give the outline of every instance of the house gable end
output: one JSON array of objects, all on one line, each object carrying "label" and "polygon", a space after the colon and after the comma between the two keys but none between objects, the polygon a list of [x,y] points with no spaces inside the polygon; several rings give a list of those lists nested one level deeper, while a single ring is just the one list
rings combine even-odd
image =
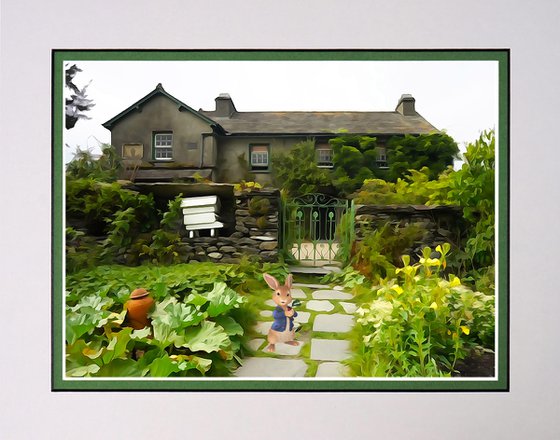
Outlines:
[{"label": "house gable end", "polygon": [[209,125],[219,133],[223,133],[222,127],[212,119],[195,110],[183,102],[179,100],[164,90],[163,86],[159,83],[154,90],[106,122],[101,125],[110,131],[122,120],[134,112],[141,112],[144,105],[151,101],[154,97],[163,96],[177,105],[178,112],[189,112]]}]

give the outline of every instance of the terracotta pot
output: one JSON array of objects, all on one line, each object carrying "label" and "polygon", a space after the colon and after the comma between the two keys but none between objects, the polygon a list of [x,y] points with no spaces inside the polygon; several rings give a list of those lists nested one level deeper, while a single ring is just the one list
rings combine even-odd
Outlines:
[{"label": "terracotta pot", "polygon": [[150,325],[150,321],[147,315],[154,303],[154,300],[150,297],[149,292],[144,289],[136,289],[131,294],[130,300],[125,305],[127,312],[127,320],[129,325],[133,328],[138,330]]}]

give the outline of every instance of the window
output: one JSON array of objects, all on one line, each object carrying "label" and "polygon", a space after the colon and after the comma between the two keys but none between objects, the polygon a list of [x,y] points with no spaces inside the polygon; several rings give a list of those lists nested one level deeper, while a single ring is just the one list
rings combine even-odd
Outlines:
[{"label": "window", "polygon": [[143,155],[143,144],[139,143],[131,143],[127,144],[122,144],[122,155],[123,159],[142,159]]},{"label": "window", "polygon": [[257,171],[262,170],[268,170],[269,166],[269,145],[250,145],[250,160],[251,170]]},{"label": "window", "polygon": [[332,148],[328,146],[318,146],[316,150],[317,164],[320,167],[331,168],[333,167],[332,154]]},{"label": "window", "polygon": [[377,166],[380,168],[386,168],[388,167],[387,162],[387,155],[386,148],[384,147],[378,147],[377,150],[378,151],[377,158]]},{"label": "window", "polygon": [[154,133],[154,160],[173,160],[172,152],[173,134],[169,132],[163,133]]}]

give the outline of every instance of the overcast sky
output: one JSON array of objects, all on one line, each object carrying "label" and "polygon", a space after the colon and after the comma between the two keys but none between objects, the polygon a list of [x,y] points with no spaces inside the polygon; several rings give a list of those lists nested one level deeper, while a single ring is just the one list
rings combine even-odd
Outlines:
[{"label": "overcast sky", "polygon": [[402,93],[412,94],[416,100],[416,110],[436,128],[444,130],[458,142],[462,151],[465,143],[474,141],[482,130],[498,127],[498,63],[493,61],[262,61],[78,61],[76,65],[83,70],[73,80],[80,88],[89,82],[88,95],[96,104],[88,114],[92,119],[78,121],[73,129],[64,131],[64,143],[70,146],[64,148],[65,162],[71,158],[76,146],[97,151],[100,143],[110,143],[110,132],[101,125],[153,90],[160,82],[168,93],[195,109],[214,110],[214,99],[221,93],[229,93],[238,111],[393,111]]}]

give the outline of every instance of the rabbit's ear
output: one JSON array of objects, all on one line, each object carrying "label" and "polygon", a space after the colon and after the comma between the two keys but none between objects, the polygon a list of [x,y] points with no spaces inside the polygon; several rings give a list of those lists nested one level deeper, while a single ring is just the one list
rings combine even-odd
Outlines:
[{"label": "rabbit's ear", "polygon": [[268,285],[268,286],[274,290],[277,290],[280,284],[276,278],[274,276],[264,273],[263,276],[264,279]]},{"label": "rabbit's ear", "polygon": [[285,286],[287,286],[289,288],[293,287],[292,286],[293,278],[292,274],[288,274],[288,275],[285,281]]}]

